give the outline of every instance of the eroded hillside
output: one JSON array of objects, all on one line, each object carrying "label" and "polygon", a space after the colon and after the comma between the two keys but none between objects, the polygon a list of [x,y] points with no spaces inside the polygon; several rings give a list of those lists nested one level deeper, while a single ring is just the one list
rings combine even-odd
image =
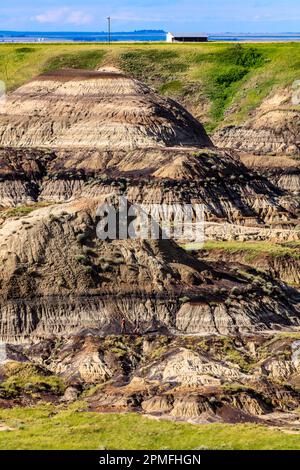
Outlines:
[{"label": "eroded hillside", "polygon": [[180,102],[196,117],[206,124],[211,131],[217,125],[242,124],[259,105],[271,94],[278,89],[291,87],[294,81],[298,79],[299,46],[295,43],[275,44],[251,44],[235,45],[215,43],[202,44],[169,45],[163,44],[149,45],[125,44],[114,44],[109,46],[104,44],[72,44],[42,45],[32,44],[28,46],[8,44],[0,46],[1,57],[0,66],[0,78],[6,82],[9,90],[13,89],[41,73],[63,68],[94,69],[105,63],[114,64],[135,78],[149,85],[159,92]]},{"label": "eroded hillside", "polygon": [[201,124],[181,106],[172,100],[162,98],[147,86],[114,68],[105,67],[96,72],[68,69],[41,75],[10,94],[0,113],[0,171],[0,205],[4,207],[41,201],[60,202],[83,196],[91,197],[112,192],[124,194],[131,202],[181,204],[186,203],[203,204],[207,220],[235,222],[250,225],[267,223],[273,226],[291,228],[297,224],[299,201],[254,172],[249,172],[235,154],[215,148]]},{"label": "eroded hillside", "polygon": [[79,399],[81,408],[99,412],[136,412],[157,417],[201,423],[225,422],[229,423],[248,422],[295,430],[299,429],[299,415],[297,411],[299,404],[299,334],[279,334],[226,337],[222,336],[190,337],[157,335],[113,336],[97,337],[91,329],[70,337],[54,338],[22,346],[7,345],[5,351],[6,362],[0,365],[1,382],[0,389],[0,405],[27,406],[45,402],[67,406]]},{"label": "eroded hillside", "polygon": [[[299,163],[294,158],[298,156],[298,138],[299,104],[297,104],[299,75],[297,65],[299,61],[299,48],[297,43],[273,44],[250,44],[236,45],[207,43],[203,44],[168,45],[164,44],[150,45],[122,44],[106,45],[70,44],[17,46],[19,45],[1,45],[0,76],[10,91],[42,72],[50,72],[64,68],[86,69],[92,70],[104,64],[113,64],[165,96],[176,100],[204,124],[216,144],[239,150],[248,154],[263,155],[269,157],[268,172],[264,160],[258,159],[255,166],[283,188],[292,187],[295,191],[299,191]],[[284,164],[281,170],[274,170],[282,165],[279,159],[288,155],[292,162]]]},{"label": "eroded hillside", "polygon": [[[83,47],[80,51],[71,45],[9,49],[15,68],[38,58],[32,68],[24,69],[24,84],[12,90],[0,111],[0,340],[0,406],[35,404],[37,399],[65,404],[82,398],[90,411],[131,411],[199,422],[229,422],[248,421],[295,429],[300,423],[295,411],[299,406],[299,254],[298,141],[298,109],[291,110],[287,98],[280,103],[268,96],[283,79],[290,90],[293,70],[277,73],[282,64],[281,46],[259,45],[234,48],[211,44],[172,49],[163,45],[151,46]],[[98,208],[106,202],[115,205],[119,196],[126,196],[130,204],[166,205],[204,204],[205,236],[224,245],[195,247],[192,239],[180,240],[182,247],[172,240],[100,239],[97,232]],[[197,118],[205,114],[206,129],[218,128],[212,139]],[[285,45],[287,57],[295,51],[294,45]],[[227,247],[238,242],[244,244],[238,251]],[[33,78],[32,70],[47,72]],[[161,213],[155,222],[159,228],[163,218]],[[9,67],[4,68],[9,81]],[[110,66],[121,65],[123,71]],[[253,82],[257,93],[253,99]]]}]

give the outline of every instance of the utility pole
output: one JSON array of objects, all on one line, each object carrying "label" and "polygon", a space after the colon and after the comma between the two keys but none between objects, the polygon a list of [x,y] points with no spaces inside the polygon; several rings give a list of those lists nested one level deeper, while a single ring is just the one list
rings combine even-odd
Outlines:
[{"label": "utility pole", "polygon": [[111,17],[109,17],[111,16],[107,17],[108,23],[108,42],[110,45],[111,41]]}]

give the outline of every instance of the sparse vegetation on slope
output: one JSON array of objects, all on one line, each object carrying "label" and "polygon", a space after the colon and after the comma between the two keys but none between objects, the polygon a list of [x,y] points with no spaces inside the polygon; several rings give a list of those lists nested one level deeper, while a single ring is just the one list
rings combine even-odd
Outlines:
[{"label": "sparse vegetation on slope", "polygon": [[0,78],[6,82],[10,91],[39,73],[60,68],[85,68],[92,69],[103,63],[113,63],[167,96],[174,98],[183,104],[198,117],[205,120],[206,127],[211,130],[220,124],[240,124],[249,116],[249,112],[257,107],[268,94],[277,87],[291,85],[294,80],[299,78],[300,46],[296,43],[272,44],[254,44],[233,45],[222,43],[168,45],[164,44],[111,44],[93,44],[50,44],[44,45],[34,44],[29,47],[20,45],[10,44],[0,45]]},{"label": "sparse vegetation on slope", "polygon": [[[300,259],[300,242],[289,242],[281,244],[269,242],[253,242],[231,241],[207,241],[203,247],[204,250],[212,251],[213,250],[224,250],[233,253],[240,253],[245,255],[248,261],[250,261],[254,258],[258,256],[266,254],[270,256],[275,257],[287,256],[294,259]],[[186,247],[192,249],[193,244],[191,244]]]},{"label": "sparse vegetation on slope", "polygon": [[65,387],[61,379],[49,373],[46,369],[32,364],[13,362],[9,362],[5,368],[6,378],[0,385],[0,397],[8,399],[17,397],[24,392],[30,395],[37,397],[40,392],[50,392],[58,395],[62,393]]},{"label": "sparse vegetation on slope", "polygon": [[4,410],[0,410],[0,422],[2,426],[7,426],[11,431],[0,431],[0,449],[5,450],[15,449],[22,450],[53,450],[57,449],[66,450],[101,450],[132,449],[139,450],[148,449],[152,450],[159,449],[189,449],[194,450],[201,449],[246,449],[273,450],[300,449],[299,434],[287,434],[281,431],[251,424],[234,426],[221,424],[205,425],[195,425],[159,420],[154,420],[134,414],[102,414],[86,412],[78,412],[71,409],[63,411],[50,406],[49,407],[25,409],[19,408]]}]

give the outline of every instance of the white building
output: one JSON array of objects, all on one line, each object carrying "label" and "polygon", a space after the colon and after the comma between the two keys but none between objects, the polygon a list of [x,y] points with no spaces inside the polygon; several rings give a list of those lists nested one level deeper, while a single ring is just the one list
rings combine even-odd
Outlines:
[{"label": "white building", "polygon": [[208,41],[208,37],[206,34],[202,33],[176,33],[168,32],[167,35],[166,40],[168,43],[181,42],[206,42]]}]

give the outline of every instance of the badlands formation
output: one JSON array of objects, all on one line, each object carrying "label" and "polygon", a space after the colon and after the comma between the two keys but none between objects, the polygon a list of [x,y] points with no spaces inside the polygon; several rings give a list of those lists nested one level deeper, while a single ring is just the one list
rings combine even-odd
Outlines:
[{"label": "badlands formation", "polygon": [[0,114],[0,208],[41,201],[62,202],[79,197],[91,197],[118,191],[124,192],[130,201],[150,204],[173,203],[201,203],[205,205],[206,220],[210,221],[251,224],[293,227],[299,205],[282,191],[254,172],[249,172],[239,159],[230,152],[215,148],[201,124],[179,105],[173,101],[161,98],[146,86],[116,70],[108,68],[97,71],[66,70],[44,74],[21,87],[10,95]]},{"label": "badlands formation", "polygon": [[[105,68],[97,71],[63,70],[39,76],[10,94],[0,113],[0,335],[1,342],[0,387],[0,406],[31,404],[37,399],[65,403],[81,397],[90,409],[105,411],[137,410],[144,413],[198,421],[249,421],[297,427],[299,418],[293,412],[299,405],[300,348],[297,331],[300,325],[300,294],[295,285],[289,285],[271,270],[263,271],[243,261],[220,256],[189,252],[172,240],[100,240],[96,234],[98,205],[124,195],[130,203],[165,204],[204,204],[206,232],[212,239],[263,239],[297,244],[299,237],[299,202],[296,192],[244,164],[236,151],[235,137],[223,137],[232,130],[223,130],[214,141],[227,149],[215,147],[201,124],[176,102],[162,98],[141,83],[112,68]],[[297,149],[295,127],[293,143],[286,131],[280,134],[285,143],[284,150]],[[243,138],[245,151],[250,149],[247,139]]]},{"label": "badlands formation", "polygon": [[1,302],[1,338],[6,341],[22,341],[54,334],[74,333],[82,328],[94,328],[101,334],[121,333],[122,318],[126,319],[128,332],[145,333],[158,330],[170,334],[192,334],[215,333],[224,334],[265,330],[286,326],[287,328],[300,325],[298,298],[297,291],[274,280],[266,275],[249,271],[238,272],[228,266],[209,264],[189,255],[171,240],[124,240],[102,241],[97,238],[96,231],[97,220],[96,211],[101,200],[81,198],[73,202],[39,209],[18,220],[7,220],[0,229],[1,251]]},{"label": "badlands formation", "polygon": [[300,149],[299,133],[300,129],[300,114],[297,103],[299,91],[292,88],[278,91],[263,101],[261,105],[254,111],[249,119],[242,126],[231,126],[223,127],[214,133],[213,139],[216,145],[225,148],[235,149],[240,152],[242,160],[248,167],[258,171],[279,187],[299,196],[300,190],[300,167],[299,163]]}]

